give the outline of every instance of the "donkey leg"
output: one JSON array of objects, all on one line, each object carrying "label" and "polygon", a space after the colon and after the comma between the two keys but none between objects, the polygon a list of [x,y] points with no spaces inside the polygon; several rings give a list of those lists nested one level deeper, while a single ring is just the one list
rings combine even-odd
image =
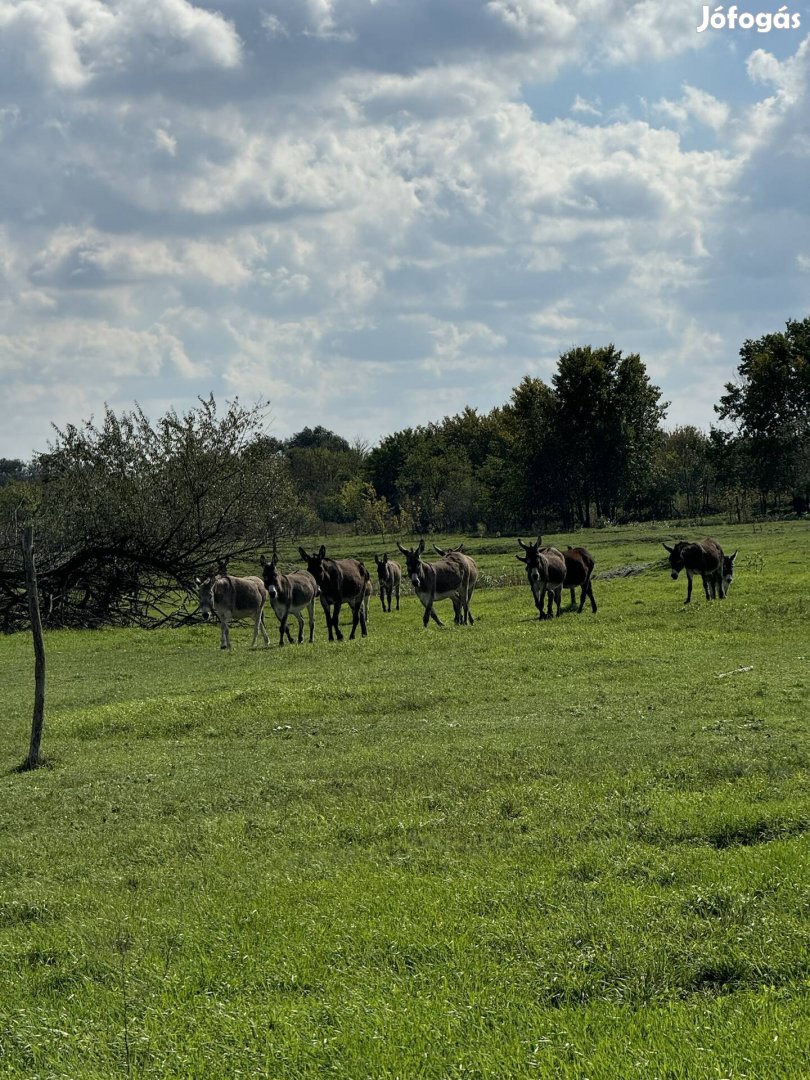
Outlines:
[{"label": "donkey leg", "polygon": [[314,638],[315,623],[314,614],[314,598],[307,607],[309,627],[309,643],[314,643]]},{"label": "donkey leg", "polygon": [[592,584],[589,579],[588,586],[588,594],[590,598],[591,605],[593,614],[597,612],[597,606],[594,595],[593,591]]},{"label": "donkey leg", "polygon": [[545,582],[540,589],[539,594],[533,590],[535,603],[538,610],[540,619],[544,619],[544,598],[546,590]]},{"label": "donkey leg", "polygon": [[398,584],[395,591],[396,593],[396,610],[399,611],[400,609],[400,587]]},{"label": "donkey leg", "polygon": [[687,597],[684,603],[687,604],[691,602],[692,591],[693,583],[693,576],[691,571],[687,570],[686,572],[687,574],[688,586]]},{"label": "donkey leg", "polygon": [[304,620],[300,611],[295,611],[293,612],[298,622],[298,643],[299,645],[303,643],[304,631]]},{"label": "donkey leg", "polygon": [[284,643],[284,638],[287,627],[287,612],[281,618],[279,622],[279,647],[283,647]]},{"label": "donkey leg", "polygon": [[261,610],[259,617],[259,624],[260,628],[263,638],[265,646],[269,647],[270,643],[270,639],[264,622],[264,610]]},{"label": "donkey leg", "polygon": [[357,606],[352,608],[353,621],[352,622],[352,629],[350,635],[350,640],[354,639],[358,623],[359,623],[362,637],[367,636],[367,630],[364,600],[361,598]]},{"label": "donkey leg", "polygon": [[263,621],[263,611],[260,609],[254,621],[254,633],[251,648],[255,649],[257,645],[258,636],[261,631],[265,644],[269,644],[269,639],[266,632]]},{"label": "donkey leg", "polygon": [[223,617],[220,624],[221,630],[221,643],[220,648],[223,650],[230,650],[231,646],[229,632],[229,626],[227,617]]},{"label": "donkey leg", "polygon": [[328,634],[328,639],[330,642],[334,640],[331,609],[329,603],[321,592],[320,597],[321,605],[325,615]]},{"label": "donkey leg", "polygon": [[434,610],[434,595],[430,595],[425,606],[425,612],[423,620],[424,627],[427,627],[431,617],[440,627],[444,625]]},{"label": "donkey leg", "polygon": [[[571,607],[576,607],[576,592],[575,588],[570,588],[570,599],[571,597],[570,603]],[[580,612],[582,609],[582,602],[580,605]],[[584,599],[581,601],[584,602]]]},{"label": "donkey leg", "polygon": [[334,605],[332,611],[332,623],[335,635],[338,641],[342,641],[344,638],[339,626],[339,617],[342,604],[342,600],[337,600]]}]

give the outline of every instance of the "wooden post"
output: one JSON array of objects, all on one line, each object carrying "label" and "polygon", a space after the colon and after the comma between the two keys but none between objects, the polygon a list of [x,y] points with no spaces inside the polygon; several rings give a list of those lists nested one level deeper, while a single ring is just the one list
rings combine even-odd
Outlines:
[{"label": "wooden post", "polygon": [[44,714],[45,690],[45,655],[33,550],[33,526],[27,526],[23,532],[22,542],[29,610],[32,630],[35,658],[35,694],[30,746],[27,760],[23,767],[27,769],[37,768],[41,764],[40,751]]}]

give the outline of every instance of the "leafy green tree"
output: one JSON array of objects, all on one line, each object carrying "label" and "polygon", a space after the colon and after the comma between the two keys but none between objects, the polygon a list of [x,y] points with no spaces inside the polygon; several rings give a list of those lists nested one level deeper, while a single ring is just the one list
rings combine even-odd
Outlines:
[{"label": "leafy green tree", "polygon": [[459,526],[465,527],[475,519],[478,490],[468,456],[462,447],[449,445],[435,425],[417,429],[417,437],[407,455],[397,484],[398,502],[410,515],[419,531],[441,530]]},{"label": "leafy green tree", "polygon": [[788,321],[784,332],[766,334],[761,339],[745,341],[741,349],[736,381],[726,384],[726,392],[714,408],[720,419],[730,422],[738,439],[745,442],[760,494],[761,508],[765,513],[769,495],[791,490],[807,496],[810,485],[808,466],[810,439],[810,316],[802,321]]},{"label": "leafy green tree", "polygon": [[340,494],[343,487],[349,481],[365,478],[365,448],[360,444],[351,445],[346,439],[319,425],[314,428],[305,428],[286,441],[283,446],[283,453],[289,467],[291,480],[300,497],[321,521],[347,521],[341,506]]},{"label": "leafy green tree", "polygon": [[556,399],[555,427],[562,473],[562,486],[578,520],[585,526],[592,524],[592,512],[601,517],[614,517],[622,505],[637,510],[651,475],[653,454],[661,438],[660,424],[666,412],[667,403],[661,403],[661,390],[650,383],[645,367],[637,353],[624,357],[612,344],[598,349],[587,346],[574,348],[561,356],[552,382]]},{"label": "leafy green tree", "polygon": [[12,482],[23,480],[26,475],[26,468],[24,462],[18,459],[0,458],[0,487]]},{"label": "leafy green tree", "polygon": [[709,437],[694,426],[688,425],[675,428],[672,432],[664,433],[653,459],[651,475],[647,490],[646,497],[655,516],[669,516],[673,515],[694,516],[708,512],[714,479],[714,469],[711,457],[711,442]]},{"label": "leafy green tree", "polygon": [[500,453],[484,470],[496,509],[496,517],[509,527],[538,528],[547,515],[560,513],[567,504],[562,482],[555,425],[557,407],[554,392],[542,379],[525,376],[513,393],[510,401],[493,420],[500,426]]},{"label": "leafy green tree", "polygon": [[385,437],[370,451],[366,463],[367,475],[379,495],[385,498],[393,507],[399,505],[403,491],[401,481],[409,454],[417,447],[422,437],[419,432],[411,428],[406,428]]}]

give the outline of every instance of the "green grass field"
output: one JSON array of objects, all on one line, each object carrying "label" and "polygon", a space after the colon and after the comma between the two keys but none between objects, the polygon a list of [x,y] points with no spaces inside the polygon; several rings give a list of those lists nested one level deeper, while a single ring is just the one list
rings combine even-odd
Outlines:
[{"label": "green grass field", "polygon": [[[810,966],[807,773],[810,634],[810,529],[805,521],[711,529],[727,551],[739,547],[736,581],[726,602],[705,603],[699,583],[685,608],[686,580],[670,581],[659,542],[680,534],[645,526],[580,534],[602,570],[651,563],[637,576],[595,581],[599,611],[539,623],[512,539],[466,541],[482,569],[473,627],[454,627],[448,601],[438,608],[448,627],[422,630],[422,606],[409,594],[398,614],[383,615],[374,596],[368,639],[329,645],[319,610],[315,645],[278,649],[275,617],[267,613],[272,648],[250,652],[250,628],[235,628],[233,653],[220,653],[215,625],[160,631],[53,632],[46,636],[49,681],[43,749],[52,766],[29,774],[14,771],[27,750],[33,687],[31,636],[1,638],[0,1076],[25,1078],[438,1077],[658,1078],[798,1078],[808,1075]],[[375,541],[345,538],[329,548],[370,558]]]}]

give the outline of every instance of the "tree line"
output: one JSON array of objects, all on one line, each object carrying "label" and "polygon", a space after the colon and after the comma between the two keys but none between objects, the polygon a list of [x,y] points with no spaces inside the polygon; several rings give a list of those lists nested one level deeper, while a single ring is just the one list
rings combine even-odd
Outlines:
[{"label": "tree line", "polygon": [[0,458],[0,629],[12,630],[26,621],[19,549],[23,526],[35,524],[45,624],[75,626],[177,621],[188,616],[179,597],[202,574],[229,558],[252,557],[275,537],[341,531],[378,534],[459,531],[486,533],[598,527],[613,522],[726,514],[740,521],[776,509],[806,513],[810,499],[810,322],[809,318],[743,344],[735,376],[715,406],[719,424],[706,433],[691,425],[664,430],[667,405],[638,354],[623,355],[615,346],[578,346],[562,354],[550,382],[526,375],[505,403],[484,414],[469,407],[438,422],[397,430],[372,447],[321,427],[305,428],[284,441],[267,434],[267,410],[231,402],[221,415],[212,395],[182,415],[172,410],[154,423],[138,407],[119,416],[107,407],[101,420],[58,429],[47,449],[29,462]]}]

